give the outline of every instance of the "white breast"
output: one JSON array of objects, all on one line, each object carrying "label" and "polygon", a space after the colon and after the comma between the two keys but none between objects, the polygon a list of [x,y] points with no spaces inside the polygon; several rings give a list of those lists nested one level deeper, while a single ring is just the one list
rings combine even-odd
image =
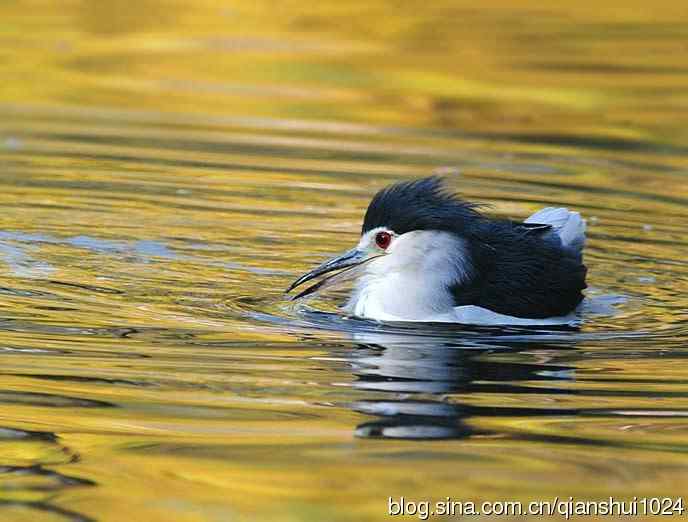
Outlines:
[{"label": "white breast", "polygon": [[365,272],[358,278],[353,294],[345,307],[347,312],[357,316],[384,321],[427,321],[434,317],[449,316],[453,313],[454,301],[449,289],[453,284],[466,278],[471,270],[470,260],[463,241],[452,234],[434,231],[413,231],[398,237],[387,254],[367,264]]}]

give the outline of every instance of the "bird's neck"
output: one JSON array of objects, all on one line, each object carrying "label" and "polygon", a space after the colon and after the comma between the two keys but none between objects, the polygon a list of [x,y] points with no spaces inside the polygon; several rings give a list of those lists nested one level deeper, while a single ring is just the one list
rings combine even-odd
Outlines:
[{"label": "bird's neck", "polygon": [[402,320],[428,320],[438,315],[451,312],[453,305],[453,298],[445,286],[438,284],[431,284],[427,281],[411,281],[399,274],[392,274],[382,279],[377,279],[362,277],[359,281],[345,308],[347,312],[357,316],[371,319],[387,321]]},{"label": "bird's neck", "polygon": [[344,310],[353,315],[378,320],[397,320],[412,321],[435,320],[440,316],[452,313],[455,303],[454,298],[450,290],[451,286],[459,280],[467,277],[468,267],[468,256],[462,256],[456,241],[451,238],[453,249],[448,249],[446,244],[442,244],[442,248],[431,249],[410,263],[408,257],[403,264],[396,263],[393,256],[383,257],[368,264],[365,271],[357,281],[353,292]]}]

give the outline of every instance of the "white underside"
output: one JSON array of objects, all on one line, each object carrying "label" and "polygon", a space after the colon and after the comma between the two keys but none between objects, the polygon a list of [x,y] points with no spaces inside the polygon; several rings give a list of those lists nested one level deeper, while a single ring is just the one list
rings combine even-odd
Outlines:
[{"label": "white underside", "polygon": [[579,309],[565,316],[534,319],[515,317],[497,313],[484,308],[472,305],[453,307],[451,312],[419,316],[411,318],[395,316],[382,310],[369,309],[361,316],[379,321],[400,322],[424,322],[455,323],[475,325],[503,325],[524,326],[547,325],[570,325],[582,321]]}]

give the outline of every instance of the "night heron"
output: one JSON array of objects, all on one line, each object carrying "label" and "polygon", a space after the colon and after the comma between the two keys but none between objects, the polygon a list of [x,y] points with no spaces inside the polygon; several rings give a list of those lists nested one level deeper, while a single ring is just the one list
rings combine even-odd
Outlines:
[{"label": "night heron", "polygon": [[356,247],[324,263],[297,279],[286,292],[319,276],[337,271],[297,295],[296,300],[344,279],[355,278],[354,291],[343,309],[351,315],[382,321],[429,321],[502,324],[546,324],[571,322],[583,298],[586,270],[582,257],[585,238],[585,223],[579,213],[562,208],[544,208],[522,222],[487,217],[479,211],[479,206],[462,200],[447,189],[440,177],[431,177],[418,180],[398,183],[381,190],[374,196],[365,214],[360,241]]}]

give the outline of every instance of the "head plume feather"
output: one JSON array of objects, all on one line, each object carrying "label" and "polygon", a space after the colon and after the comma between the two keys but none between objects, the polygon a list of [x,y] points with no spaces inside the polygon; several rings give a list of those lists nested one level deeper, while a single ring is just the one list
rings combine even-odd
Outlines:
[{"label": "head plume feather", "polygon": [[441,230],[461,234],[467,232],[468,227],[483,217],[477,209],[479,205],[466,202],[460,199],[445,186],[444,179],[436,176],[393,184],[379,191],[372,200],[366,212],[362,229],[362,233],[378,227],[387,227],[399,235],[415,230]]}]

